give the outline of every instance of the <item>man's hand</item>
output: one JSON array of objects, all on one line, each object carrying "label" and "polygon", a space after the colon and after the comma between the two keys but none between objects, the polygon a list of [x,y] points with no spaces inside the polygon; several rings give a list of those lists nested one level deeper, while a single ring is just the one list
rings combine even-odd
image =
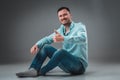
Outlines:
[{"label": "man's hand", "polygon": [[58,32],[55,30],[54,31],[56,35],[53,37],[53,41],[56,42],[60,42],[64,41],[64,37]]},{"label": "man's hand", "polygon": [[39,51],[39,49],[37,45],[35,45],[31,48],[30,52],[32,52],[30,53],[34,55],[35,54]]}]

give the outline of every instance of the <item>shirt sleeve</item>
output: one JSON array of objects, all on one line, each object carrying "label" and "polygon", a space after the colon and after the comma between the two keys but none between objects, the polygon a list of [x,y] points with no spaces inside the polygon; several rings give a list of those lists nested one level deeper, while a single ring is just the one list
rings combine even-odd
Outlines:
[{"label": "shirt sleeve", "polygon": [[70,36],[64,36],[64,42],[69,43],[86,43],[87,41],[87,34],[86,30],[85,25],[81,25],[79,26],[80,25],[76,26],[80,28],[74,29],[74,31],[72,31],[72,35]]},{"label": "shirt sleeve", "polygon": [[[43,38],[39,40],[36,44],[38,47],[38,48],[42,48],[45,44],[50,44],[54,42],[53,39],[53,35],[54,37],[55,33],[52,33],[52,34]],[[58,31],[59,32],[60,32],[60,28],[56,30]]]}]

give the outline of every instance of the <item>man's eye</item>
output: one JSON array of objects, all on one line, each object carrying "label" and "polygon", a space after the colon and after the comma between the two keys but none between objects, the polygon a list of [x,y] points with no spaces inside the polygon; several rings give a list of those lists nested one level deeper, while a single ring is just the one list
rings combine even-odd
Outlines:
[{"label": "man's eye", "polygon": [[62,15],[58,16],[61,17],[62,17]]}]

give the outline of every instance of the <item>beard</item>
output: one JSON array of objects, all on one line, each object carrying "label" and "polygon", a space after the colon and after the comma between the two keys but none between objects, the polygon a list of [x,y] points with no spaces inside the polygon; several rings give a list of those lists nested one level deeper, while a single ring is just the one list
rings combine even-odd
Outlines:
[{"label": "beard", "polygon": [[67,22],[62,24],[65,26],[68,26],[69,27],[71,23],[71,21]]},{"label": "beard", "polygon": [[64,25],[67,25],[71,23],[71,20],[65,19],[60,22]]}]

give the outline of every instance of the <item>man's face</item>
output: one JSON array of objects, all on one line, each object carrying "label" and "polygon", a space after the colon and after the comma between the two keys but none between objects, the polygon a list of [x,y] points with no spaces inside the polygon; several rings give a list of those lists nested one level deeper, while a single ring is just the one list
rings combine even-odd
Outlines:
[{"label": "man's face", "polygon": [[65,25],[71,22],[72,20],[71,21],[71,16],[70,12],[65,9],[64,9],[58,12],[58,14],[59,22],[60,20],[61,24]]}]

